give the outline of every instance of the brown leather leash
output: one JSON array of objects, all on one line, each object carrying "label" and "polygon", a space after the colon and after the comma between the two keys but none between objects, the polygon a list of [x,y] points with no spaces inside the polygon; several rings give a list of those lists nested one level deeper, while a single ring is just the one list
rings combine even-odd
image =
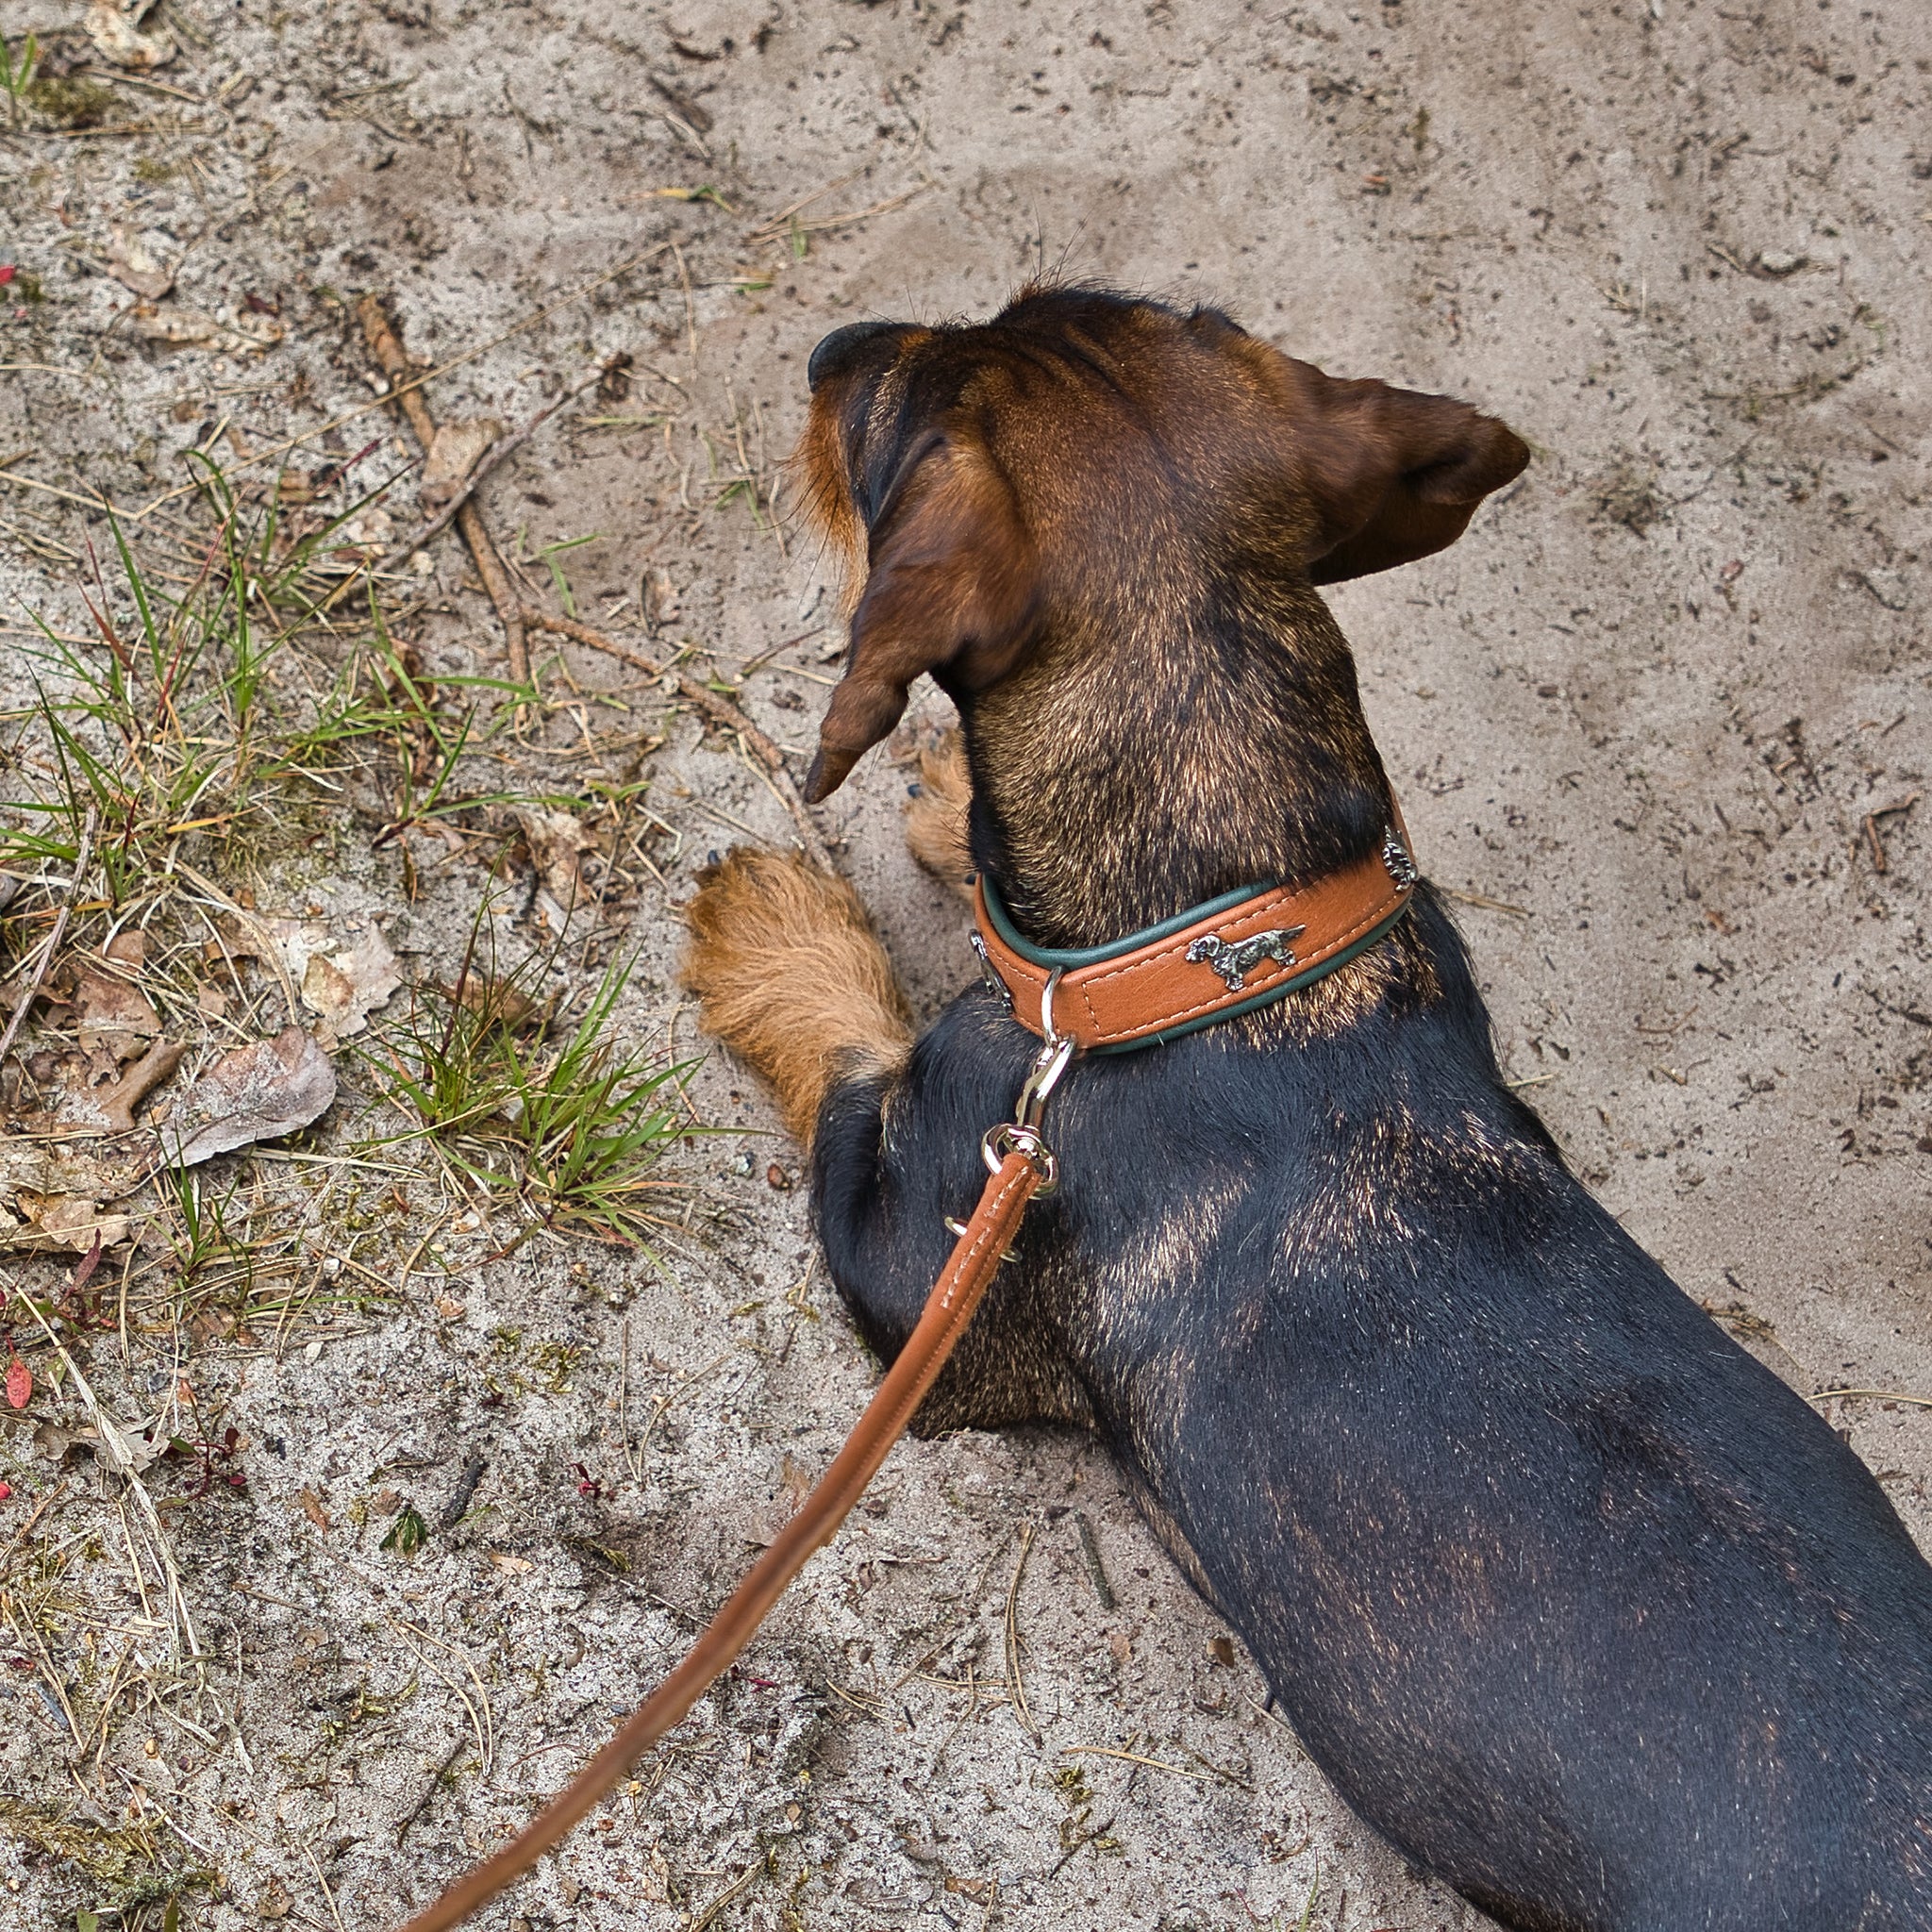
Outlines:
[{"label": "brown leather leash", "polygon": [[[831,1466],[672,1674],[560,1793],[508,1844],[468,1873],[404,1927],[402,1932],[446,1932],[525,1873],[623,1779],[639,1755],[677,1724],[741,1651],[809,1557],[830,1541],[874,1475],[952,1352],[1018,1231],[1028,1200],[1055,1178],[1053,1158],[1040,1138],[1036,1114],[993,1131],[1012,1138],[997,1157],[989,1156],[990,1178],[910,1336]],[[1056,1056],[1063,1069],[1072,1042],[1064,1050],[1045,1049],[1040,1064]]]},{"label": "brown leather leash", "polygon": [[676,1725],[741,1652],[808,1557],[831,1540],[908,1424],[966,1327],[1018,1231],[1027,1202],[1058,1186],[1058,1163],[1041,1130],[1044,1104],[1075,1053],[1150,1045],[1270,1002],[1331,972],[1379,941],[1408,908],[1417,877],[1397,815],[1379,852],[1302,889],[1269,887],[1233,893],[1106,948],[1054,953],[1031,946],[1014,929],[983,879],[977,888],[974,945],[990,982],[1017,1022],[1043,1040],[1021,1091],[1015,1118],[986,1132],[981,1149],[990,1178],[909,1337],[827,1472],[661,1686],[523,1831],[407,1923],[401,1932],[446,1932],[527,1871],[624,1778],[640,1754]]}]

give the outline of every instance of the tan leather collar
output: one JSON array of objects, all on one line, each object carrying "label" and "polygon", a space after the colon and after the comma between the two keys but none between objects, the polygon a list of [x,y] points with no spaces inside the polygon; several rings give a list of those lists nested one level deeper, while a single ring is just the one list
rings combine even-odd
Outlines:
[{"label": "tan leather collar", "polygon": [[1418,875],[1397,817],[1379,852],[1300,889],[1269,887],[1229,895],[1108,947],[1065,953],[1032,947],[1017,933],[983,876],[975,885],[976,931],[972,939],[988,982],[1022,1025],[1043,1038],[1042,999],[1056,973],[1052,1027],[1085,1050],[1117,1051],[1156,1043],[1271,1002],[1331,971],[1380,939],[1407,909]]}]

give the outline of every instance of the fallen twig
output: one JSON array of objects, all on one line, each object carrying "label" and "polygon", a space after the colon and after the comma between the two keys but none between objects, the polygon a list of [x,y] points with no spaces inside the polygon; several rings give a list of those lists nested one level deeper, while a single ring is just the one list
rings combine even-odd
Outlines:
[{"label": "fallen twig", "polygon": [[1083,1511],[1075,1516],[1081,1544],[1091,1582],[1102,1609],[1110,1612],[1116,1607],[1117,1599],[1104,1568],[1095,1532],[1089,1517]]},{"label": "fallen twig", "polygon": [[158,1039],[142,1058],[125,1071],[112,1088],[97,1091],[92,1099],[108,1132],[115,1134],[132,1134],[136,1129],[132,1109],[173,1074],[186,1052],[186,1046]]},{"label": "fallen twig", "polygon": [[449,1500],[446,1504],[438,1524],[439,1532],[447,1534],[460,1523],[467,1512],[487,1465],[487,1459],[477,1453],[467,1459]]},{"label": "fallen twig", "polygon": [[1885,818],[1909,812],[1919,801],[1921,794],[1915,791],[1899,803],[1876,808],[1864,816],[1863,826],[1874,872],[1883,874],[1889,871],[1888,856],[1880,834],[1878,822]]},{"label": "fallen twig", "polygon": [[[600,275],[572,288],[496,335],[476,343],[443,363],[417,374],[406,384],[391,387],[389,393],[355,407],[301,434],[267,447],[227,472],[230,477],[316,440],[395,400],[403,391],[417,389],[441,375],[472,361],[627,272],[665,254],[671,245],[667,242],[625,258]],[[167,504],[202,487],[200,481],[191,481],[163,492],[125,520],[139,523]],[[103,499],[74,498],[90,508],[111,512],[111,507]]]},{"label": "fallen twig", "polygon": [[1006,1674],[1012,1707],[1024,1730],[1037,1746],[1043,1741],[1042,1735],[1032,1715],[1024,1691],[1020,1661],[1017,1616],[1019,1591],[1036,1527],[1030,1521],[1023,1530],[1019,1554],[1008,1593],[1005,1617]]},{"label": "fallen twig", "polygon": [[525,624],[597,649],[654,678],[675,677],[678,692],[724,727],[739,734],[770,774],[773,786],[798,828],[801,842],[808,858],[828,871],[836,870],[829,848],[791,775],[780,748],[754,724],[735,703],[691,676],[633,650],[575,620],[554,616],[527,604],[520,610]]},{"label": "fallen twig", "polygon": [[[458,487],[455,497],[436,515],[426,520],[371,566],[372,573],[391,570],[438,537],[458,517],[465,503],[484,480],[522,447],[553,416],[602,379],[605,371],[601,368],[590,374],[555,401],[530,418],[522,428],[497,441],[478,460]],[[358,580],[352,576],[328,600],[332,605]]]},{"label": "fallen twig", "polygon": [[[505,631],[507,671],[513,684],[528,684],[527,648],[520,605],[475,497],[465,494],[456,506],[455,519]],[[392,386],[410,376],[411,368],[400,340],[378,297],[373,293],[362,296],[357,310],[370,352]],[[436,425],[419,386],[395,390],[396,400],[426,456],[435,440]]]},{"label": "fallen twig", "polygon": [[767,1862],[761,1859],[750,1867],[722,1892],[691,1925],[691,1932],[707,1932],[725,1907],[768,1869]]},{"label": "fallen twig", "polygon": [[457,1758],[471,1740],[459,1728],[456,1740],[431,1778],[427,1787],[396,1828],[395,1840],[397,1847],[401,1848],[408,1833],[442,1785]]}]

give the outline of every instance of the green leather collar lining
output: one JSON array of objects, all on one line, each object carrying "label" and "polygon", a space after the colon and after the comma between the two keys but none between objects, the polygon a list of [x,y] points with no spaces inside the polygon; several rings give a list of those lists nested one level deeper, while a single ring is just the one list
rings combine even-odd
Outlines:
[{"label": "green leather collar lining", "polygon": [[980,882],[990,916],[1002,941],[1030,963],[1045,968],[1074,969],[1104,962],[1174,935],[1201,921],[1219,916],[1274,888],[1274,880],[1236,890],[1111,942],[1095,947],[1061,949],[1044,948],[1031,943],[1017,931],[991,877],[982,874]]}]

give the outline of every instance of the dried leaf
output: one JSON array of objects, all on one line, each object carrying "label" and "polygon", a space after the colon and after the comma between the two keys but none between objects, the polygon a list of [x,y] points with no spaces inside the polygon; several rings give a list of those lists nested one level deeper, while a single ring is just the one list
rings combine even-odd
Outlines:
[{"label": "dried leaf", "polygon": [[397,959],[379,928],[372,926],[346,949],[311,953],[301,974],[301,991],[304,1004],[325,1020],[338,1039],[350,1037],[365,1029],[369,1011],[386,1003],[402,983]]},{"label": "dried leaf", "polygon": [[291,1025],[271,1041],[258,1041],[227,1054],[191,1087],[161,1133],[161,1146],[168,1162],[186,1168],[220,1154],[293,1132],[317,1121],[335,1098],[336,1079],[332,1064],[314,1037]]},{"label": "dried leaf", "polygon": [[126,288],[150,300],[159,300],[173,289],[177,268],[150,248],[142,233],[131,224],[117,222],[112,225],[108,264],[109,273]]},{"label": "dried leaf", "polygon": [[420,506],[427,516],[435,516],[448,505],[481,457],[503,433],[503,425],[492,418],[461,422],[445,422],[438,426],[426,457],[418,493]]},{"label": "dried leaf", "polygon": [[442,987],[444,993],[467,1009],[513,1033],[526,1031],[546,1023],[554,1001],[541,1006],[508,979],[495,977],[473,968],[455,988]]},{"label": "dried leaf", "polygon": [[86,1253],[98,1242],[103,1248],[119,1245],[128,1240],[129,1223],[127,1216],[105,1212],[95,1198],[88,1195],[67,1194],[44,1195],[23,1190],[15,1195],[14,1206],[18,1220],[0,1212],[0,1247],[31,1252]]},{"label": "dried leaf", "polygon": [[81,962],[75,970],[71,999],[74,1010],[77,1042],[83,1054],[106,1053],[121,1063],[144,1053],[147,1041],[162,1030],[157,1011],[137,986],[89,962]]},{"label": "dried leaf", "polygon": [[243,322],[224,323],[207,312],[175,305],[158,308],[145,302],[138,303],[129,323],[134,331],[147,341],[176,346],[211,346],[229,353],[261,352],[273,347],[284,338],[285,326],[272,318],[250,316]]},{"label": "dried leaf", "polygon": [[[680,600],[668,572],[658,569],[644,572],[642,611],[646,629],[654,634],[662,626],[677,622],[680,614]],[[841,656],[845,647],[841,642],[839,649]]]},{"label": "dried leaf", "polygon": [[5,1378],[5,1393],[8,1406],[17,1410],[25,1407],[33,1392],[33,1376],[26,1363],[16,1355],[11,1357]]},{"label": "dried leaf", "polygon": [[85,1287],[96,1270],[102,1256],[102,1246],[97,1241],[87,1252],[77,1265],[70,1281],[68,1294],[78,1294]]},{"label": "dried leaf", "polygon": [[518,805],[514,811],[537,870],[545,911],[554,928],[561,931],[572,912],[591,896],[579,871],[579,855],[594,848],[594,841],[579,821],[568,812]]},{"label": "dried leaf", "polygon": [[119,1149],[106,1158],[23,1139],[0,1139],[0,1250],[89,1253],[97,1238],[104,1249],[126,1240],[129,1224],[125,1216],[104,1214],[96,1204],[120,1198],[140,1185],[148,1169],[142,1150]]},{"label": "dried leaf", "polygon": [[311,1490],[305,1489],[298,1493],[297,1502],[303,1512],[315,1526],[325,1533],[332,1527],[331,1519],[317,1493]]},{"label": "dried leaf", "polygon": [[146,33],[140,30],[140,22],[153,8],[153,0],[92,0],[83,25],[96,51],[108,62],[130,70],[146,71],[162,66],[175,58],[176,44],[165,25]]}]

